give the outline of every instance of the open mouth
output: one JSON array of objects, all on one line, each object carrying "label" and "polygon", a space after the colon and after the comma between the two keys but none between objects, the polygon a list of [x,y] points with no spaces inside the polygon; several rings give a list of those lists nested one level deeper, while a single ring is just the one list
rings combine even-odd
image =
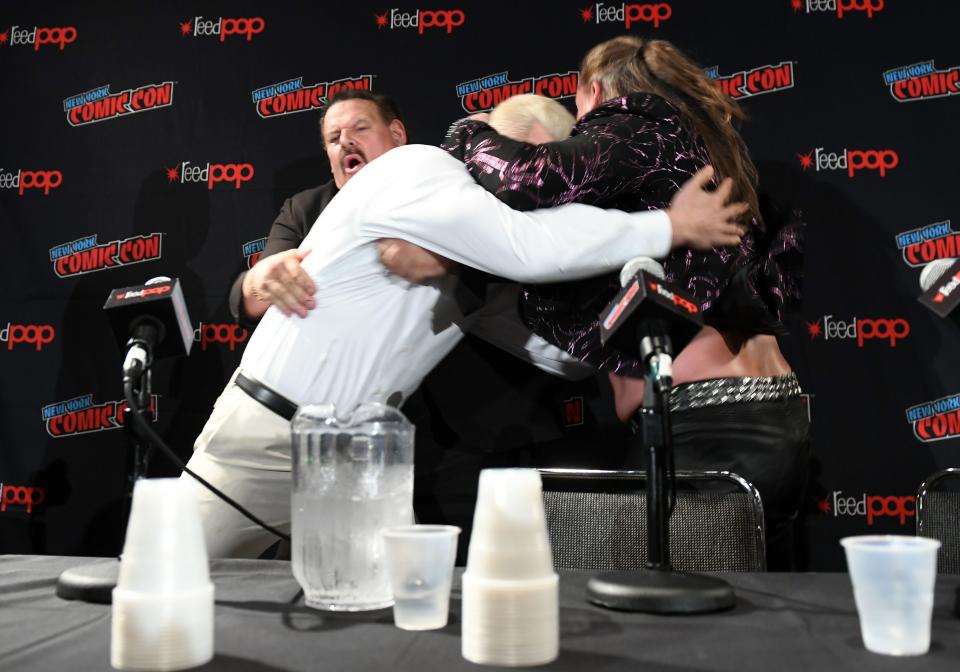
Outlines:
[{"label": "open mouth", "polygon": [[352,175],[359,171],[366,163],[365,158],[360,154],[354,152],[343,157],[341,163],[343,167],[344,171],[347,175]]}]

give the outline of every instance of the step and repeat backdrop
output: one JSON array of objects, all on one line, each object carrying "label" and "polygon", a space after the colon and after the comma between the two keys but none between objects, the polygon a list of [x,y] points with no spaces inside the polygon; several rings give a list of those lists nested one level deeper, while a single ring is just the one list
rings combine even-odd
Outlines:
[{"label": "step and repeat backdrop", "polygon": [[[119,351],[101,308],[110,290],[164,274],[180,278],[195,331],[190,358],[158,364],[150,413],[156,428],[184,458],[241,354],[250,332],[232,322],[225,299],[236,274],[256,263],[272,220],[284,198],[330,179],[317,128],[320,109],[337,89],[359,88],[394,94],[404,112],[412,142],[438,144],[449,122],[520,92],[536,92],[573,105],[580,58],[594,43],[625,33],[670,39],[700,63],[726,94],[740,101],[752,118],[742,131],[759,168],[763,191],[785,207],[802,207],[807,219],[805,295],[782,345],[812,402],[814,466],[806,509],[805,552],[810,569],[842,569],[839,536],[875,532],[913,533],[916,488],[932,471],[960,463],[960,333],[956,324],[936,317],[916,301],[921,268],[935,259],[956,256],[960,238],[956,122],[960,106],[959,4],[930,0],[665,0],[661,2],[417,2],[296,3],[253,1],[219,2],[4,2],[0,10],[0,67],[4,108],[0,125],[0,233],[5,260],[0,295],[0,552],[104,555],[118,552],[130,448],[123,424]],[[476,390],[470,376],[448,377],[451,396],[496,397],[498,389]],[[176,473],[156,458],[151,475]],[[577,405],[564,409],[576,423]]]}]

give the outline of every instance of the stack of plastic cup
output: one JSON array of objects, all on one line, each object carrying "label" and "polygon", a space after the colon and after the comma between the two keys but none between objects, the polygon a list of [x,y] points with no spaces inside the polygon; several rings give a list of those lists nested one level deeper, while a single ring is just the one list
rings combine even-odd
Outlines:
[{"label": "stack of plastic cup", "polygon": [[481,472],[467,567],[462,579],[462,654],[465,659],[478,664],[505,666],[528,666],[549,663],[557,658],[559,649],[558,575],[554,572],[542,500],[542,485],[539,473],[531,469],[490,469]]},{"label": "stack of plastic cup", "polygon": [[112,596],[111,664],[114,668],[128,670],[177,670],[202,665],[213,658],[213,629],[214,589],[209,577],[208,561],[201,524],[195,501],[178,479],[142,479],[136,482],[117,585]]}]

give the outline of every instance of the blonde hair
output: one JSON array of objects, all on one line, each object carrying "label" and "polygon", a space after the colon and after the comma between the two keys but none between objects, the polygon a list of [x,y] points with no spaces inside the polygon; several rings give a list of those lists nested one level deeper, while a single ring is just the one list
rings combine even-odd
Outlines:
[{"label": "blonde hair", "polygon": [[502,135],[514,138],[523,138],[528,134],[535,124],[540,123],[554,141],[563,140],[569,136],[575,122],[573,115],[559,102],[545,97],[533,94],[520,94],[508,98],[495,107],[489,118],[489,125]]},{"label": "blonde hair", "polygon": [[730,177],[734,180],[733,199],[749,203],[750,213],[762,226],[756,190],[758,178],[755,166],[735,125],[745,120],[746,116],[739,104],[722,92],[704,70],[666,40],[647,40],[634,36],[621,36],[602,43],[592,48],[584,58],[581,67],[579,86],[588,86],[594,82],[601,84],[605,100],[641,91],[654,93],[666,99],[686,117],[706,145],[710,160],[720,178]]}]

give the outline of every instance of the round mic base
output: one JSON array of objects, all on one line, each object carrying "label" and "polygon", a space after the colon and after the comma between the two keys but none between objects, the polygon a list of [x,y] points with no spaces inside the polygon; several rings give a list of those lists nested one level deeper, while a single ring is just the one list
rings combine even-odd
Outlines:
[{"label": "round mic base", "polygon": [[735,592],[728,583],[718,578],[672,571],[654,570],[637,570],[632,571],[608,572],[591,578],[587,585],[587,600],[599,606],[615,610],[664,614],[692,614],[716,612],[733,608],[736,604]]}]

